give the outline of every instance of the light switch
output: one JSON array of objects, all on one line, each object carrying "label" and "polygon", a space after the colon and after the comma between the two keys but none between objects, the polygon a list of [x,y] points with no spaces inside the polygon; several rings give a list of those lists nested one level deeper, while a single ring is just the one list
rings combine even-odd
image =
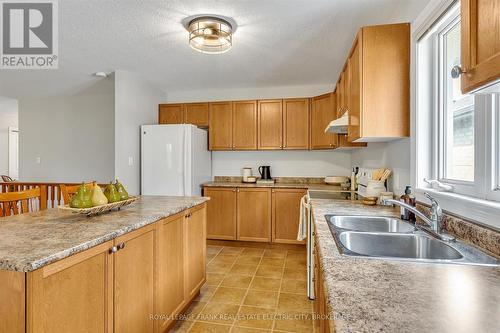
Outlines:
[{"label": "light switch", "polygon": [[41,164],[41,157],[36,157],[36,164]]},{"label": "light switch", "polygon": [[133,166],[133,161],[134,163],[133,159],[132,155],[131,157],[130,155],[128,158],[128,164],[129,166]]}]

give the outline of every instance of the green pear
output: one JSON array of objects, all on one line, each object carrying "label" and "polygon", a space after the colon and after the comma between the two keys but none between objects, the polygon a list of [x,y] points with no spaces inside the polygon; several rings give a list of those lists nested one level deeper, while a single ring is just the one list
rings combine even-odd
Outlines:
[{"label": "green pear", "polygon": [[94,184],[92,191],[92,202],[93,206],[97,206],[104,205],[108,203],[108,200],[104,194],[101,188],[96,184]]},{"label": "green pear", "polygon": [[92,192],[87,185],[84,184],[86,183],[82,183],[82,184],[77,191],[81,193],[83,208],[89,208],[93,207],[92,200]]},{"label": "green pear", "polygon": [[108,200],[109,203],[120,201],[120,196],[117,191],[114,185],[113,185],[111,181],[110,184],[106,186],[104,193],[104,194]]},{"label": "green pear", "polygon": [[80,193],[75,193],[71,198],[69,205],[72,208],[84,208],[83,205],[83,201],[81,195],[78,194]]},{"label": "green pear", "polygon": [[116,189],[120,196],[120,200],[125,200],[129,198],[129,195],[122,183],[121,183],[117,180],[116,179],[115,185]]}]

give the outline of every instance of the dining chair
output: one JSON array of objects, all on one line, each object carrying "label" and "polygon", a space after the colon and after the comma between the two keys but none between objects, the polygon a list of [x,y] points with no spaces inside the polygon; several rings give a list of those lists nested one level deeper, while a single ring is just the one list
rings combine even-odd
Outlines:
[{"label": "dining chair", "polygon": [[36,211],[38,209],[40,209],[41,195],[41,191],[39,187],[37,187],[32,189],[24,191],[12,192],[4,193],[0,193],[0,217],[15,215]]},{"label": "dining chair", "polygon": [[1,178],[3,182],[12,182],[14,181],[10,176],[6,175],[0,175],[0,179]]},{"label": "dining chair", "polygon": [[[64,202],[65,204],[69,204],[70,201],[72,196],[76,193],[81,184],[75,185],[68,185],[62,184],[61,183],[60,188]],[[89,188],[90,190],[94,186],[96,182],[92,181],[93,182],[85,183],[85,186]]]}]

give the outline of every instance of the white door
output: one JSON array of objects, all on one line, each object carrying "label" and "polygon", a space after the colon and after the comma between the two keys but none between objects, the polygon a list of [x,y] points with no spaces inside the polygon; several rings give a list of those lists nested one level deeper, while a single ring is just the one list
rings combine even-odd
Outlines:
[{"label": "white door", "polygon": [[182,196],[185,192],[185,171],[186,167],[185,154],[185,142],[186,138],[184,125],[143,125],[141,128],[141,194],[146,195],[165,195]]},{"label": "white door", "polygon": [[8,170],[8,175],[13,179],[18,180],[19,178],[19,133],[18,128],[10,127],[8,129],[8,165],[9,163]]}]

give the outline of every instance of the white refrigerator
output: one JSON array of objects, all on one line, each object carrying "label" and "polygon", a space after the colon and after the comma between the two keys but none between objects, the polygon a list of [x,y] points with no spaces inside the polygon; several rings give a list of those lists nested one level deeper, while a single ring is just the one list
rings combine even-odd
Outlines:
[{"label": "white refrigerator", "polygon": [[211,153],[208,149],[207,132],[192,125],[142,125],[141,130],[141,195],[197,196],[201,196],[201,184],[211,180]]}]

